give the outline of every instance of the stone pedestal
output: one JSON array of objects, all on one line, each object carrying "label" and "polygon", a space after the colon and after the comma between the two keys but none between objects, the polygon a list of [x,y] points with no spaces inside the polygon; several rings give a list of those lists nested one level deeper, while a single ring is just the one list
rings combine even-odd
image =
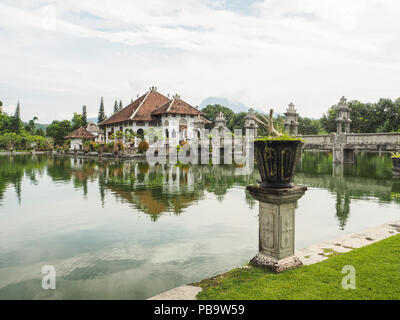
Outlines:
[{"label": "stone pedestal", "polygon": [[280,189],[265,188],[257,186],[248,186],[247,189],[253,197],[259,201],[259,253],[249,262],[254,265],[265,267],[274,272],[280,272],[298,267],[302,265],[301,261],[294,255],[295,243],[295,207],[296,201],[302,197],[307,189],[305,186],[296,186],[292,188]]}]

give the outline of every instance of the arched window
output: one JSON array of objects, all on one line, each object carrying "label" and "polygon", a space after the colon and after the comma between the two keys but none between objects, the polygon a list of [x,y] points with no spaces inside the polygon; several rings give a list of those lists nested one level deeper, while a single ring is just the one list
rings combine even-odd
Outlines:
[{"label": "arched window", "polygon": [[187,138],[187,120],[183,119],[182,118],[179,122],[179,127],[180,139],[182,139],[182,140]]},{"label": "arched window", "polygon": [[166,138],[169,138],[169,131],[167,127],[165,130],[165,134]]},{"label": "arched window", "polygon": [[144,130],[140,128],[140,129],[137,130],[137,136],[140,138],[144,138]]}]

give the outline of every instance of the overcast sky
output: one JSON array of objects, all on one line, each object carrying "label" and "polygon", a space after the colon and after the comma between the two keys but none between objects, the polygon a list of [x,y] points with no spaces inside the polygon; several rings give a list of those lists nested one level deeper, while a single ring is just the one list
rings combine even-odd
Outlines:
[{"label": "overcast sky", "polygon": [[104,96],[107,114],[111,113],[114,99],[122,99],[125,105],[133,98],[146,92],[149,86],[156,86],[162,94],[180,94],[182,98],[194,106],[209,96],[221,96],[264,111],[272,107],[279,113],[284,112],[288,103],[293,101],[302,116],[319,117],[343,95],[351,99],[374,102],[381,97],[395,98],[400,96],[400,2],[396,0],[269,0],[262,1],[226,0],[160,0],[32,1],[0,0],[0,97],[7,112],[13,112],[17,101],[21,101],[23,121],[38,115],[39,122],[47,123],[55,119],[71,119],[73,112],[81,112],[83,103],[87,105],[89,116],[97,117],[100,97]]}]

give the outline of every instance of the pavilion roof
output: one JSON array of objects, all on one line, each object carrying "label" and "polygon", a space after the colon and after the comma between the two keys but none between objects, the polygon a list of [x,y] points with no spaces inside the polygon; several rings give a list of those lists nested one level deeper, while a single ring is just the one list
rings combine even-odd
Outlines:
[{"label": "pavilion roof", "polygon": [[64,138],[69,139],[75,139],[86,138],[90,139],[95,138],[97,137],[89,131],[82,127],[80,127],[80,128],[76,130]]},{"label": "pavilion roof", "polygon": [[152,112],[169,101],[169,99],[163,95],[159,93],[152,87],[148,92],[140,97],[118,112],[113,115],[109,118],[99,124],[101,126],[128,121],[155,121],[152,117]]}]

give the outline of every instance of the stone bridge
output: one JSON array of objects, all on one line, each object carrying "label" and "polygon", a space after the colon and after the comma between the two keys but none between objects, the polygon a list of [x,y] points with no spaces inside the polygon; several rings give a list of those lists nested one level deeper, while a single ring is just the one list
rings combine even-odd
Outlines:
[{"label": "stone bridge", "polygon": [[351,120],[350,116],[351,108],[345,97],[342,97],[336,107],[336,116],[337,132],[326,135],[297,135],[298,127],[298,113],[291,102],[285,114],[285,129],[289,134],[292,133],[296,136],[300,137],[306,141],[302,150],[312,150],[333,151],[333,161],[336,163],[350,163],[354,162],[354,155],[355,151],[374,151],[383,152],[400,150],[400,133],[366,133],[358,134],[350,133]]},{"label": "stone bridge", "polygon": [[400,133],[364,133],[360,134],[350,133],[343,133],[339,134],[334,133],[327,135],[309,135],[299,136],[299,137],[306,141],[302,150],[310,150],[333,151],[333,161],[337,163],[350,163],[354,162],[354,151],[375,151],[379,152],[398,151],[400,150]]}]

